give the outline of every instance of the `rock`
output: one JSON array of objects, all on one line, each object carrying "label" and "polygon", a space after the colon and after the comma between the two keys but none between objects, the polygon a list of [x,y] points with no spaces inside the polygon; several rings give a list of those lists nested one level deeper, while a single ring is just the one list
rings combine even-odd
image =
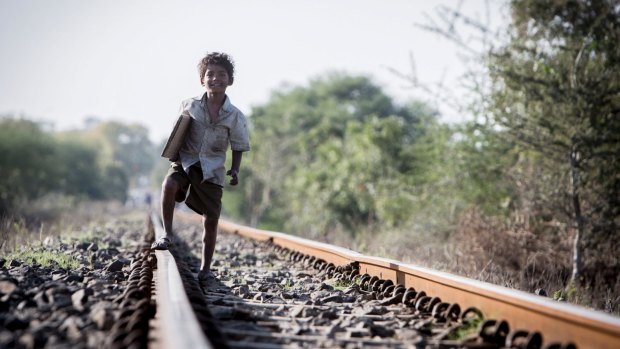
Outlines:
[{"label": "rock", "polygon": [[9,310],[10,308],[10,302],[8,301],[0,300],[0,312],[5,312]]},{"label": "rock", "polygon": [[69,274],[71,275],[67,275],[62,278],[61,279],[61,280],[67,282],[65,283],[82,282],[84,278],[82,276],[73,274]]},{"label": "rock", "polygon": [[388,311],[387,307],[382,306],[378,306],[371,304],[365,304],[361,307],[363,308],[358,308],[354,310],[354,313],[360,315],[382,315],[386,314]]},{"label": "rock", "polygon": [[38,292],[37,292],[33,298],[36,303],[37,307],[42,308],[43,308],[49,305],[50,301],[48,296],[46,292],[42,290]]},{"label": "rock", "polygon": [[317,291],[313,292],[310,294],[310,298],[313,300],[323,299],[328,297],[331,296],[331,293],[332,292],[320,290],[322,291]]},{"label": "rock", "polygon": [[370,331],[372,336],[378,336],[382,338],[390,337],[394,336],[395,332],[396,331],[392,329],[384,326],[376,325],[371,325],[370,327]]},{"label": "rock", "polygon": [[17,282],[15,279],[9,278],[11,279],[0,280],[0,295],[9,295],[15,291],[18,287]]},{"label": "rock", "polygon": [[100,348],[104,347],[103,344],[106,340],[106,333],[104,333],[100,331],[91,331],[87,336],[87,347],[90,348]]},{"label": "rock", "polygon": [[325,283],[321,283],[320,288],[319,286],[319,290],[333,291],[334,289],[334,287],[330,285]]},{"label": "rock", "polygon": [[337,294],[335,295],[331,295],[320,299],[320,302],[324,304],[325,303],[331,302],[335,302],[339,303],[342,302],[342,296],[341,296]]},{"label": "rock", "polygon": [[53,272],[52,273],[52,280],[56,281],[61,279],[62,278],[66,275],[66,272],[63,270],[57,270]]},{"label": "rock", "polygon": [[256,278],[254,278],[254,277],[250,275],[246,275],[244,278],[244,282],[245,280],[246,284],[251,285],[255,283],[256,282]]},{"label": "rock", "polygon": [[340,317],[337,312],[336,310],[329,309],[331,310],[322,311],[319,315],[319,317],[323,319],[334,320],[339,318]]},{"label": "rock", "polygon": [[97,243],[94,242],[92,243],[87,247],[87,251],[92,251],[94,252],[98,250],[98,246]]},{"label": "rock", "polygon": [[545,296],[546,298],[547,294],[545,290],[543,290],[545,289],[539,288],[535,290],[535,294],[541,296]]},{"label": "rock", "polygon": [[99,330],[107,330],[111,328],[113,323],[112,309],[113,309],[112,303],[106,302],[99,302],[92,306],[89,315],[90,320],[94,322]]},{"label": "rock", "polygon": [[51,303],[53,309],[57,310],[60,309],[65,308],[72,305],[73,303],[70,295],[64,294],[57,294],[59,295],[54,295],[53,300]]},{"label": "rock", "polygon": [[0,348],[12,348],[16,346],[16,345],[13,334],[10,331],[6,330],[0,330]]},{"label": "rock", "polygon": [[11,268],[15,268],[21,266],[22,263],[16,260],[12,260],[8,263],[8,267]]},{"label": "rock", "polygon": [[36,307],[37,305],[37,303],[32,299],[28,298],[24,300],[23,300],[17,305],[16,309],[20,311],[24,310],[25,308],[32,307]]},{"label": "rock", "polygon": [[74,249],[85,250],[92,244],[89,242],[83,242],[75,244]]},{"label": "rock", "polygon": [[26,348],[31,349],[35,348],[35,337],[33,334],[29,333],[25,333],[20,336],[18,341],[22,346]]},{"label": "rock", "polygon": [[124,264],[122,261],[118,260],[114,260],[114,261],[107,265],[105,269],[106,271],[111,272],[116,272],[121,271],[124,265]]},{"label": "rock", "polygon": [[241,297],[245,297],[250,294],[250,290],[248,286],[246,285],[241,285],[236,288],[233,288],[233,294],[234,294]]},{"label": "rock", "polygon": [[55,240],[53,236],[46,236],[46,237],[43,242],[44,245],[50,247],[48,246],[53,246],[55,244]]},{"label": "rock", "polygon": [[72,294],[71,298],[73,306],[78,310],[80,310],[80,311],[84,309],[84,305],[87,301],[89,296],[91,296],[94,292],[90,289],[80,289]]},{"label": "rock", "polygon": [[11,314],[10,314],[5,318],[4,322],[4,326],[7,330],[11,331],[22,330],[28,328],[29,324],[29,321],[25,319],[20,318]]},{"label": "rock", "polygon": [[76,316],[68,316],[59,328],[61,332],[64,332],[67,338],[76,340],[81,338],[82,336],[80,329],[83,325],[81,319]]}]

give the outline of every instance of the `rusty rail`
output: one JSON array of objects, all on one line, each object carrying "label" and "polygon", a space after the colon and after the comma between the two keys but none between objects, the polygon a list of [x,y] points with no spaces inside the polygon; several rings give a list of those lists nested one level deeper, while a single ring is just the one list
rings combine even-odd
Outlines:
[{"label": "rusty rail", "polygon": [[[170,252],[155,250],[157,261],[156,295],[157,311],[157,317],[159,321],[158,335],[163,348],[198,348],[209,349],[213,347],[204,334],[195,315],[185,291],[175,260]],[[158,213],[152,213],[151,218],[155,232],[156,239],[165,235]]]},{"label": "rusty rail", "polygon": [[508,319],[511,328],[542,333],[546,342],[574,343],[579,349],[594,348],[620,348],[620,319],[612,316],[511,289],[424,268],[417,266],[383,258],[365,256],[361,254],[347,249],[284,234],[256,229],[235,224],[221,219],[219,223],[219,229],[224,232],[237,234],[261,241],[270,240],[276,245],[316,257],[337,265],[343,265],[353,262],[359,263],[360,273],[391,280],[395,283],[421,290],[440,298],[445,302],[458,303],[464,306],[474,306],[481,310],[487,318]]}]

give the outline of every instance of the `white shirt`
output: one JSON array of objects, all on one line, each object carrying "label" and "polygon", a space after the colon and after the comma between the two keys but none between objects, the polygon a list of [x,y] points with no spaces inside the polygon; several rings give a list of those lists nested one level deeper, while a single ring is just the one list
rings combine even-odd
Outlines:
[{"label": "white shirt", "polygon": [[226,96],[224,104],[220,109],[218,121],[214,123],[209,118],[206,104],[207,98],[206,93],[201,97],[196,97],[185,100],[181,103],[180,113],[191,116],[192,121],[184,143],[179,152],[181,163],[187,173],[190,167],[199,161],[203,174],[203,180],[223,186],[225,181],[225,166],[226,154],[229,143],[232,150],[244,152],[250,150],[249,143],[249,132],[245,115],[230,103],[230,99]]}]

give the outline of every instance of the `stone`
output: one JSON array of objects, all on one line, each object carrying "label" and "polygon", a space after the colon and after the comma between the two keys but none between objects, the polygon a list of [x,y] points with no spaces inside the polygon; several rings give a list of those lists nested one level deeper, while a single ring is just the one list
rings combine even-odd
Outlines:
[{"label": "stone", "polygon": [[74,248],[77,249],[81,250],[85,250],[92,244],[89,242],[83,242],[75,244]]},{"label": "stone", "polygon": [[61,280],[68,283],[82,282],[84,278],[82,276],[74,274],[71,274],[64,276]]},{"label": "stone", "polygon": [[53,300],[51,303],[53,309],[57,310],[71,306],[73,303],[70,295],[64,294],[56,294],[58,295],[54,295]]},{"label": "stone", "polygon": [[42,290],[37,292],[33,298],[36,303],[37,307],[42,308],[48,306],[50,302],[49,298],[46,292]]},{"label": "stone", "polygon": [[18,287],[17,282],[15,279],[9,278],[11,279],[0,280],[0,295],[9,295],[15,291]]},{"label": "stone", "polygon": [[320,299],[321,303],[337,302],[338,303],[342,302],[342,296],[341,296],[337,294],[335,295],[331,295]]},{"label": "stone", "polygon": [[93,291],[90,289],[80,289],[72,294],[71,298],[73,306],[78,310],[82,310],[84,309],[84,305],[87,301],[89,296],[93,295]]},{"label": "stone", "polygon": [[18,342],[24,347],[28,349],[32,349],[36,347],[35,342],[35,337],[33,334],[29,333],[23,333],[19,338]]},{"label": "stone", "polygon": [[98,246],[97,243],[94,242],[92,243],[87,247],[87,251],[92,251],[94,252],[98,250]]},{"label": "stone", "polygon": [[82,336],[80,329],[82,322],[80,318],[76,316],[68,316],[59,328],[61,332],[64,332],[67,338],[76,340],[81,338]]},{"label": "stone", "polygon": [[539,288],[535,290],[535,294],[541,296],[547,297],[548,296],[545,290],[541,288]]},{"label": "stone", "polygon": [[44,245],[47,246],[53,246],[55,244],[55,240],[53,236],[46,236],[46,237],[43,242]]},{"label": "stone", "polygon": [[52,272],[52,280],[56,281],[61,279],[66,276],[66,275],[65,271],[59,270],[55,270],[57,271]]},{"label": "stone", "polygon": [[124,265],[122,261],[118,260],[114,260],[114,261],[107,265],[105,269],[106,271],[111,272],[116,272],[121,271]]},{"label": "stone", "polygon": [[0,348],[11,348],[16,346],[15,340],[13,334],[13,333],[7,330],[0,330]]},{"label": "stone", "polygon": [[99,330],[107,330],[111,328],[113,324],[112,303],[108,302],[98,302],[92,306],[89,315],[90,320],[94,322]]},{"label": "stone", "polygon": [[11,314],[10,314],[5,318],[4,322],[4,326],[7,330],[11,331],[22,330],[28,328],[29,324],[29,321],[16,316]]},{"label": "stone", "polygon": [[384,326],[375,325],[371,325],[370,327],[370,331],[372,336],[377,336],[383,338],[390,337],[394,336],[395,332],[396,331],[392,329]]},{"label": "stone", "polygon": [[28,298],[28,299],[23,300],[17,305],[16,309],[20,311],[24,310],[26,308],[32,307],[36,307],[37,305],[37,303],[32,299]]},{"label": "stone", "polygon": [[8,263],[8,267],[10,268],[14,268],[18,267],[22,265],[22,263],[16,260],[12,260]]}]

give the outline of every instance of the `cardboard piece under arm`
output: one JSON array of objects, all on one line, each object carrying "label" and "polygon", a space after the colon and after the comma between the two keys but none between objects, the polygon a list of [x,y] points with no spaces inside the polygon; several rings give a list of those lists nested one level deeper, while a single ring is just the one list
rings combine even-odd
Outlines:
[{"label": "cardboard piece under arm", "polygon": [[187,115],[181,115],[176,122],[163,150],[161,156],[167,158],[171,161],[177,161],[179,157],[179,151],[184,144],[185,143],[185,139],[191,123],[191,117]]}]

